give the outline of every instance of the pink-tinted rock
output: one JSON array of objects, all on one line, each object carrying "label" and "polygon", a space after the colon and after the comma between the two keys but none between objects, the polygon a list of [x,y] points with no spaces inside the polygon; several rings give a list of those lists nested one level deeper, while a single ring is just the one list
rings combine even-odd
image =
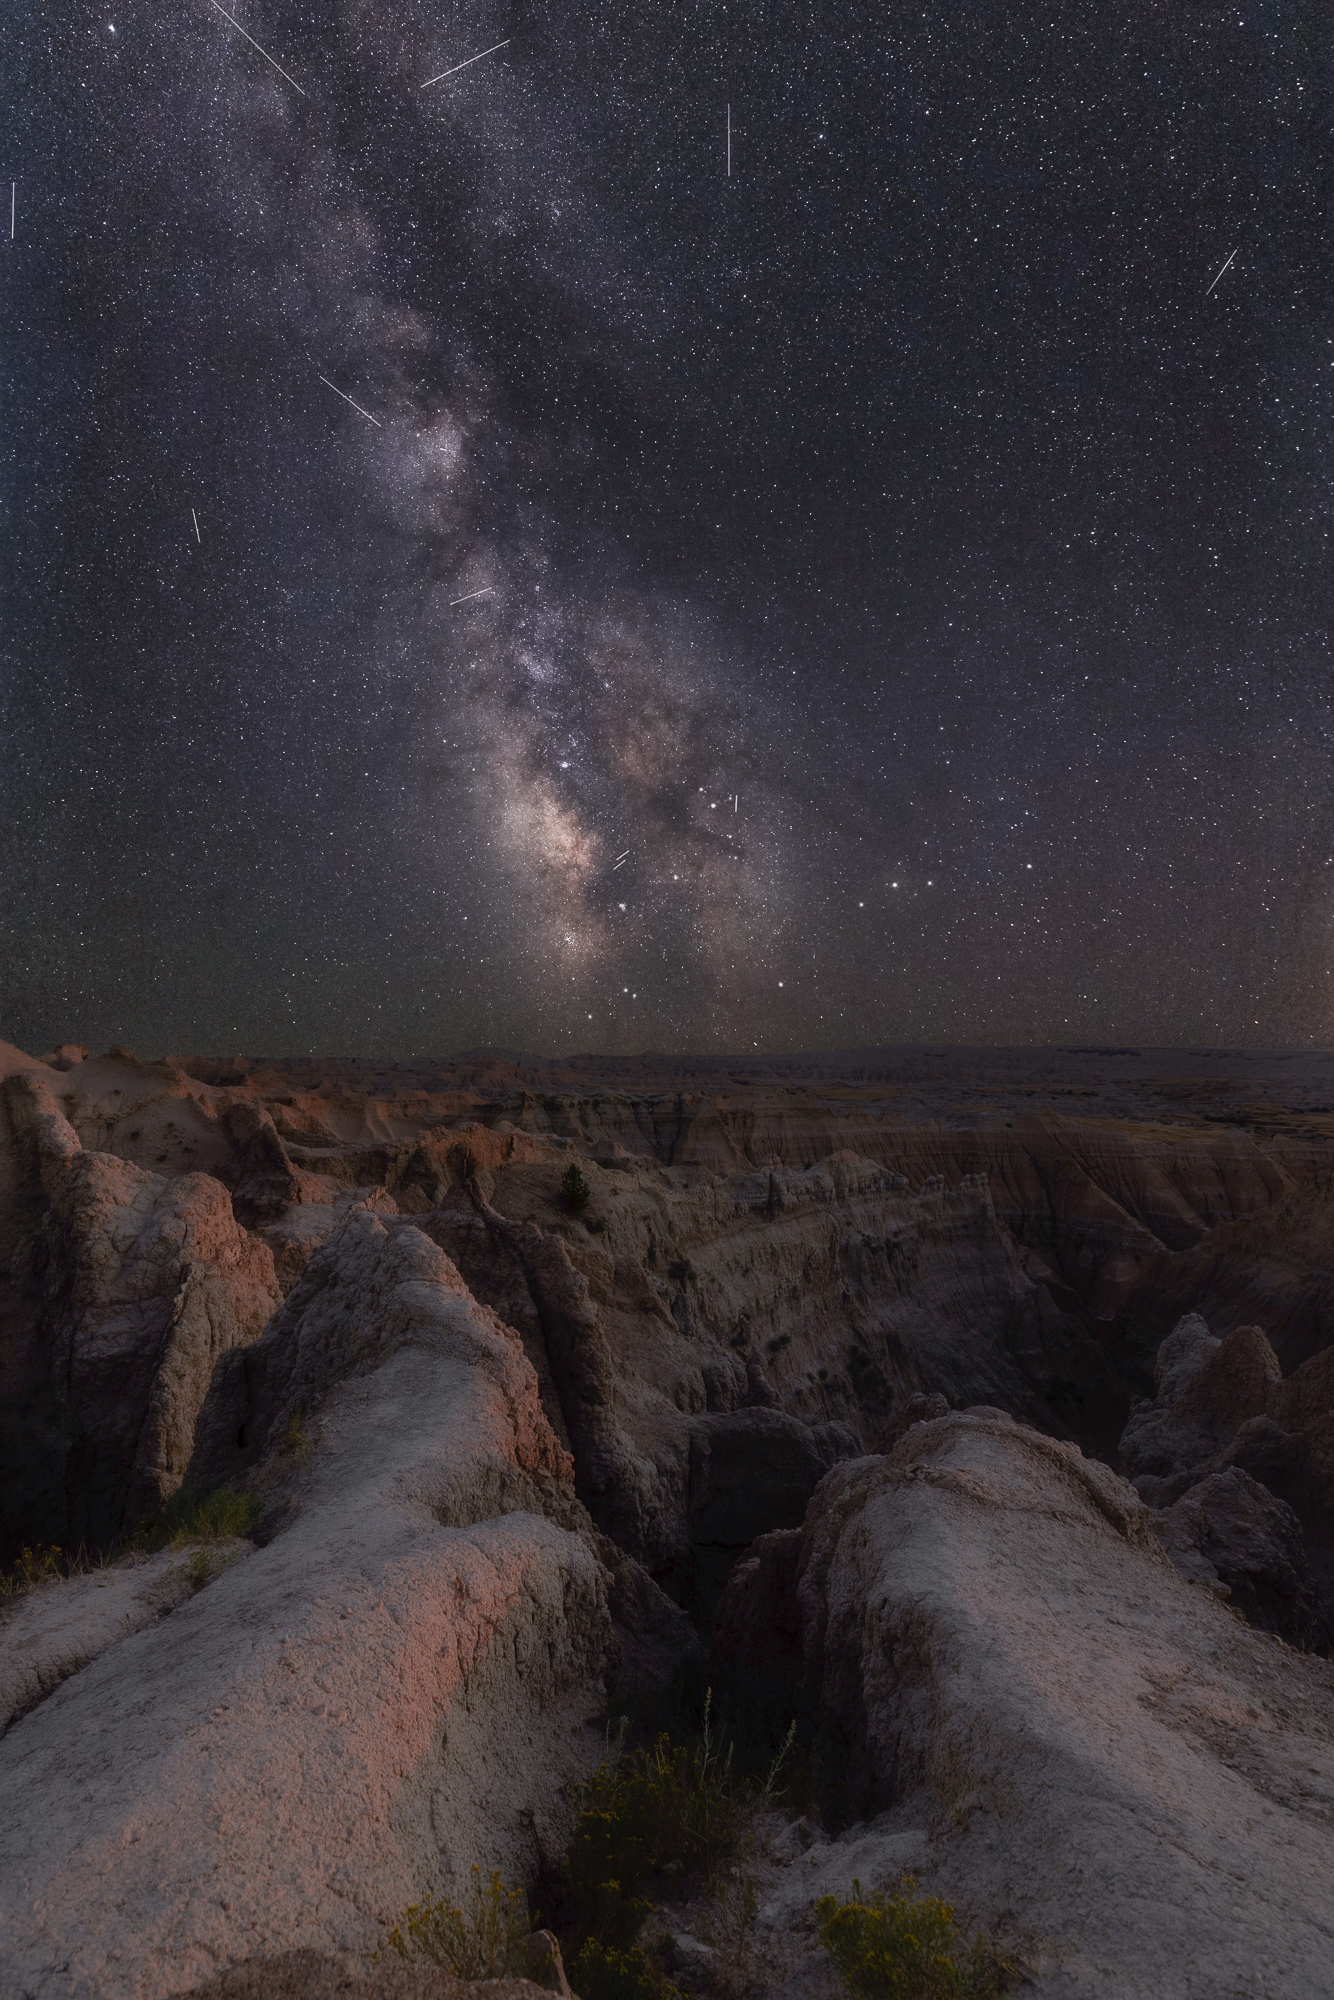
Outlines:
[{"label": "pink-tinted rock", "polygon": [[[448,1259],[417,1231],[352,1209],[324,1252],[325,1280],[288,1299],[283,1326],[256,1347],[264,1389],[255,1408],[270,1450],[257,1474],[280,1528],[271,1541],[166,1618],[109,1648],[17,1723],[0,1742],[0,1921],[6,1976],[31,2000],[157,2000],[266,1950],[300,1948],[367,1958],[396,1914],[427,1891],[460,1893],[473,1862],[523,1880],[560,1847],[573,1809],[567,1784],[603,1754],[601,1675],[612,1649],[605,1580],[517,1339],[471,1298]],[[301,1439],[286,1439],[290,1411],[304,1410]]]},{"label": "pink-tinted rock", "polygon": [[204,1173],[166,1178],[110,1153],[86,1151],[44,1082],[19,1074],[4,1084],[6,1110],[29,1187],[39,1188],[45,1205],[35,1309],[27,1320],[25,1366],[40,1413],[37,1436],[13,1436],[10,1450],[30,1463],[45,1449],[56,1469],[38,1468],[33,1483],[58,1477],[65,1499],[63,1517],[38,1525],[46,1540],[103,1545],[161,1506],[180,1487],[192,1452],[194,1424],[220,1353],[256,1339],[278,1300],[272,1254],[237,1223],[226,1187]]}]

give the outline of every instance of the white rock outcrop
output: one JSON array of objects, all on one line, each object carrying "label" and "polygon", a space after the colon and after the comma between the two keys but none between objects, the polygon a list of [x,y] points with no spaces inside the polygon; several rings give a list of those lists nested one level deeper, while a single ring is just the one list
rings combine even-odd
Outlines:
[{"label": "white rock outcrop", "polygon": [[828,1783],[850,1821],[889,1809],[896,1825],[925,1827],[930,1837],[912,1872],[931,1890],[1017,1948],[1044,2000],[1235,2000],[1334,1993],[1334,1667],[1250,1629],[1211,1594],[1182,1580],[1166,1559],[1134,1490],[1107,1469],[993,1411],[973,1411],[914,1426],[888,1456],[838,1465],[816,1492],[794,1562],[791,1537],[773,1536],[735,1575],[722,1605],[720,1642],[737,1670],[773,1664],[774,1590],[793,1577],[805,1696],[820,1705],[826,1759],[836,1752],[841,1775]]},{"label": "white rock outcrop", "polygon": [[567,1461],[540,1409],[536,1380],[515,1336],[471,1297],[448,1258],[415,1229],[352,1210],[247,1361],[304,1409],[301,1443],[281,1403],[279,1437],[259,1475],[283,1524],[272,1540],[168,1616],[112,1646],[14,1725],[0,1744],[0,1956],[4,1991],[33,2000],[157,2000],[262,1951],[303,1949],[365,1957],[382,1938],[384,1921],[426,1891],[461,1887],[473,1862],[521,1877],[562,1841],[570,1780],[602,1752],[601,1733],[590,1729],[609,1641],[604,1572],[581,1528]]},{"label": "white rock outcrop", "polygon": [[[190,1554],[182,1549],[168,1549],[152,1555],[127,1558],[84,1574],[47,1582],[16,1599],[0,1613],[0,1734],[59,1685],[111,1646],[154,1622],[188,1600],[195,1590]],[[209,1563],[220,1569],[252,1551],[248,1541],[228,1541],[204,1552]]]}]

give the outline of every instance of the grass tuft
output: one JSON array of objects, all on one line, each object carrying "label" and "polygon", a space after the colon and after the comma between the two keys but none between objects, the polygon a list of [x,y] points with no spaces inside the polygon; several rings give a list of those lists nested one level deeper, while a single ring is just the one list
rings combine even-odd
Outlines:
[{"label": "grass tuft", "polygon": [[260,1501],[250,1493],[230,1487],[221,1487],[203,1494],[181,1491],[167,1504],[156,1531],[161,1538],[157,1545],[179,1549],[198,1542],[215,1542],[245,1537],[254,1529],[261,1511]]},{"label": "grass tuft", "polygon": [[297,1412],[291,1418],[281,1440],[281,1448],[300,1463],[307,1463],[313,1454],[314,1443],[301,1413]]},{"label": "grass tuft", "polygon": [[731,1747],[724,1751],[712,1727],[710,1702],[706,1702],[702,1734],[694,1742],[674,1744],[663,1734],[649,1747],[602,1766],[583,1788],[580,1814],[566,1861],[566,1881],[579,1941],[591,1937],[624,1951],[633,1944],[651,1907],[643,1892],[655,1877],[696,1880],[710,1891],[716,1887],[740,1849],[760,1799],[757,1788],[734,1771]]},{"label": "grass tuft", "polygon": [[[716,1948],[727,1982],[718,1988],[719,2000],[743,2000],[755,1990],[752,1936],[756,1913],[754,1883],[733,1873],[736,1859],[753,1840],[755,1815],[777,1797],[777,1779],[795,1732],[790,1728],[764,1779],[739,1774],[713,1720],[711,1693],[705,1695],[702,1731],[686,1742],[660,1734],[650,1747],[625,1751],[626,1722],[610,1741],[607,1760],[580,1789],[578,1818],[565,1862],[545,1885],[558,1911],[555,1924],[572,1988],[585,2000],[683,2000],[679,1990],[667,1981],[655,1945],[639,1942],[656,1894],[696,1890],[720,1898]],[[524,1947],[529,1927],[522,1896],[493,1872],[486,1886],[474,1866],[470,1900],[462,1910],[430,1899],[407,1910],[387,1937],[385,1949],[407,1958],[425,1958],[462,1978],[486,1978],[531,1968]]]},{"label": "grass tuft", "polygon": [[194,1592],[200,1591],[213,1578],[215,1557],[208,1547],[200,1547],[195,1550],[187,1567],[188,1579]]},{"label": "grass tuft", "polygon": [[702,1730],[684,1743],[661,1733],[650,1747],[624,1753],[622,1732],[608,1760],[582,1788],[578,1818],[559,1883],[560,1925],[569,1955],[571,1985],[586,2000],[669,2000],[674,1993],[654,1955],[638,1942],[656,1895],[698,1891],[712,1897],[724,1892],[737,1858],[752,1840],[755,1815],[775,1798],[777,1774],[792,1740],[791,1730],[763,1782],[739,1772],[714,1723],[711,1694],[705,1695]]}]

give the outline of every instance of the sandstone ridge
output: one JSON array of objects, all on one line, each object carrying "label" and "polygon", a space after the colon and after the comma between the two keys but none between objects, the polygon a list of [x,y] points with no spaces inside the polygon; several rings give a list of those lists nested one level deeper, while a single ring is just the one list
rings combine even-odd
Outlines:
[{"label": "sandstone ridge", "polygon": [[35,2000],[57,1995],[151,1996],[185,1991],[217,1968],[272,1947],[369,1954],[388,1914],[428,1889],[458,1889],[479,1851],[520,1878],[561,1844],[566,1781],[589,1767],[602,1743],[593,1723],[614,1643],[605,1576],[568,1482],[568,1461],[543,1418],[534,1376],[513,1336],[472,1299],[445,1256],[414,1229],[388,1234],[373,1215],[352,1212],[325,1253],[324,1280],[301,1319],[270,1332],[250,1355],[281,1342],[299,1356],[286,1381],[317,1370],[323,1392],[309,1459],[280,1445],[267,1462],[267,1493],[283,1531],[170,1616],[113,1645],[13,1727],[0,1743],[0,1889],[8,1977]]},{"label": "sandstone ridge", "polygon": [[1032,1433],[999,1412],[978,1410],[916,1425],[889,1455],[842,1465],[823,1482],[800,1534],[771,1538],[733,1573],[719,1615],[717,1654],[734,1671],[773,1675],[775,1626],[789,1636],[785,1667],[824,1720],[826,1809],[845,1820],[876,1816],[928,1831],[913,1868],[922,1880],[1012,1941],[1043,1996],[1193,1996],[1283,1992],[1327,1993],[1333,1927],[1326,1888],[1334,1854],[1334,1671],[1242,1625],[1209,1594],[1182,1581],[1159,1549],[1148,1511],[1130,1486],[1066,1445]]}]

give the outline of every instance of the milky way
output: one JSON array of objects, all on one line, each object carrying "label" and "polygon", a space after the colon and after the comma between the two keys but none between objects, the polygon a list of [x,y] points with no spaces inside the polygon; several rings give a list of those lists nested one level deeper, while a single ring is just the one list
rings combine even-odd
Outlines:
[{"label": "milky way", "polygon": [[70,1037],[158,1050],[438,1052],[483,1043],[567,1049],[815,1047],[906,1040],[1301,1042],[1331,1035],[1329,422],[1333,414],[1329,29],[1317,6],[1246,5],[1222,20],[1083,6],[530,7],[519,0],[228,5],[265,56],[208,0],[15,9],[9,25],[15,230],[6,261],[5,837],[0,856],[0,1034],[34,1047]]}]

